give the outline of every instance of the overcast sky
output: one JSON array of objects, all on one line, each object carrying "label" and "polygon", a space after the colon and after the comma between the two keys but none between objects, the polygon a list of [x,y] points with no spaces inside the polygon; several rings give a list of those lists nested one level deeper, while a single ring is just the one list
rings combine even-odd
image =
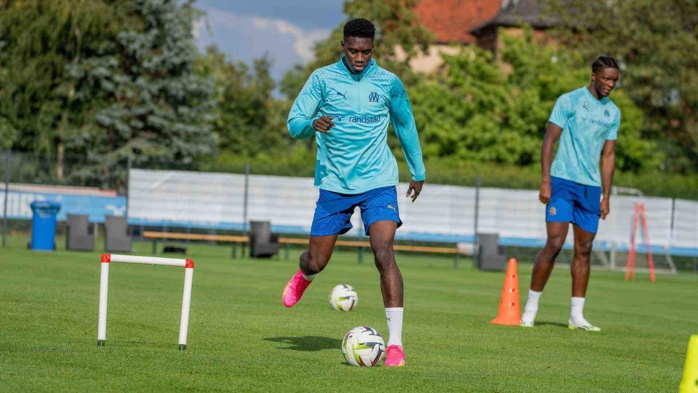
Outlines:
[{"label": "overcast sky", "polygon": [[198,0],[195,6],[208,14],[196,28],[200,48],[214,44],[233,61],[241,60],[249,63],[253,60],[267,55],[273,62],[271,75],[278,80],[286,70],[298,63],[304,63],[313,58],[312,46],[315,41],[324,39],[329,36],[331,30],[343,22],[345,17],[342,11],[344,0]]}]

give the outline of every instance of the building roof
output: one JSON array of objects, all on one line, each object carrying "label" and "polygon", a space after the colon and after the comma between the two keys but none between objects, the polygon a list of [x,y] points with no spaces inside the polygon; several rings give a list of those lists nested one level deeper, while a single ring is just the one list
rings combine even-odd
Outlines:
[{"label": "building roof", "polygon": [[441,44],[452,43],[473,43],[477,39],[469,32],[495,18],[498,14],[502,5],[502,0],[421,0],[416,6],[414,10],[421,23],[435,35],[436,42]]},{"label": "building roof", "polygon": [[501,8],[497,15],[492,19],[472,28],[471,32],[477,33],[477,31],[489,26],[500,27],[498,26],[509,27],[516,27],[524,25],[529,25],[538,29],[543,29],[553,27],[560,24],[560,19],[545,14],[545,6],[538,1],[534,0],[503,0]]}]

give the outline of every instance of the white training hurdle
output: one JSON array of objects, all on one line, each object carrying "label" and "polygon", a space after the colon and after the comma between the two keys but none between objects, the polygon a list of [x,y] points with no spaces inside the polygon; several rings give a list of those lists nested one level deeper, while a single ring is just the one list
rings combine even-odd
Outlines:
[{"label": "white training hurdle", "polygon": [[100,289],[99,310],[98,333],[98,346],[104,346],[106,339],[107,305],[109,269],[110,262],[172,266],[185,267],[185,276],[179,336],[179,350],[186,350],[192,284],[194,267],[194,262],[187,259],[180,259],[136,256],[111,254],[103,254],[101,258],[101,270]]}]

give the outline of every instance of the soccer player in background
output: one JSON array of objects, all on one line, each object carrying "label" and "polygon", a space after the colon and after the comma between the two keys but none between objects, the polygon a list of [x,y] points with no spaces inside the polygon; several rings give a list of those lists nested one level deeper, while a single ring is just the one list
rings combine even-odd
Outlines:
[{"label": "soccer player in background", "polygon": [[358,18],[346,22],[341,46],[345,55],[336,63],[314,71],[298,95],[289,114],[287,124],[291,137],[299,139],[315,137],[317,148],[314,186],[320,189],[311,229],[308,250],[301,254],[299,265],[300,269],[284,288],[282,299],[285,307],[292,307],[298,302],[314,277],[324,269],[330,260],[337,237],[352,229],[350,218],[356,206],[360,207],[366,235],[368,235],[378,271],[388,327],[386,366],[404,366],[405,358],[402,343],[403,303],[403,278],[394,257],[393,246],[396,230],[401,224],[395,188],[399,181],[397,163],[387,143],[387,128],[391,123],[400,142],[412,177],[406,194],[414,202],[421,192],[425,178],[425,171],[419,139],[408,96],[402,83],[396,75],[380,67],[373,58],[375,26],[366,19]]},{"label": "soccer player in background", "polygon": [[[610,194],[615,165],[615,145],[621,118],[620,111],[608,97],[618,82],[619,70],[615,60],[607,56],[599,56],[592,64],[591,81],[589,85],[564,94],[558,98],[548,122],[541,153],[542,179],[539,197],[540,202],[546,204],[547,242],[537,257],[533,270],[528,297],[520,325],[533,328],[540,297],[554,266],[555,260],[562,248],[572,222],[574,241],[574,258],[571,266],[572,284],[571,313],[568,328],[595,331],[602,330],[584,319],[583,310],[590,272],[590,260],[593,241],[598,228],[599,218],[605,219],[610,209]],[[553,161],[553,146],[560,139],[557,152]]]}]

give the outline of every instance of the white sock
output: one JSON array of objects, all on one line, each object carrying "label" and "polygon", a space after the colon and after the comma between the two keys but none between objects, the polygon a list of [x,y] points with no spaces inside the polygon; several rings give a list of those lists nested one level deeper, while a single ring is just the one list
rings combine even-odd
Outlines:
[{"label": "white sock", "polygon": [[575,322],[586,322],[583,315],[583,310],[585,301],[585,297],[571,297],[571,315],[570,319]]},{"label": "white sock", "polygon": [[389,339],[386,347],[393,345],[397,345],[402,346],[402,336],[403,314],[403,307],[395,307],[391,308],[385,308],[386,318],[388,327]]},{"label": "white sock", "polygon": [[303,278],[307,281],[312,281],[314,279],[315,275],[316,274],[310,275],[306,275],[301,271]]},{"label": "white sock", "polygon": [[543,292],[539,292],[529,289],[528,297],[522,318],[523,321],[531,322],[534,320],[537,313],[539,300]]}]

